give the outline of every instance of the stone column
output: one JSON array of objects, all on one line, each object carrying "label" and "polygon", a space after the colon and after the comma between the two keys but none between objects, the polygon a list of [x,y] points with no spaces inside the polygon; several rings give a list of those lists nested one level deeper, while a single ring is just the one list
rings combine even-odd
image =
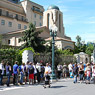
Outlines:
[{"label": "stone column", "polygon": [[29,50],[25,50],[22,54],[22,62],[26,64],[27,62],[28,61],[33,62],[33,52]]}]

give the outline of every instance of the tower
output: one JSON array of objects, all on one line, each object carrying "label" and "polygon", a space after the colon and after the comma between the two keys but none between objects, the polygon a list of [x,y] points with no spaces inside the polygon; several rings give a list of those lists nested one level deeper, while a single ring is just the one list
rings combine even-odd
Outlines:
[{"label": "tower", "polygon": [[54,25],[56,25],[58,27],[57,36],[62,37],[64,37],[64,33],[63,20],[63,14],[60,10],[59,7],[55,6],[56,5],[52,5],[48,7],[47,11],[44,12],[43,17],[43,25],[48,27],[49,28]]}]

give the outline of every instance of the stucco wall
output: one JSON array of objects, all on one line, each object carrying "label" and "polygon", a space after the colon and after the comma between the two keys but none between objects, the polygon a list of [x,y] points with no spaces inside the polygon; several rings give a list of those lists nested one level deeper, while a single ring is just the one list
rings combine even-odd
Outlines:
[{"label": "stucco wall", "polygon": [[[20,21],[15,20],[17,19],[13,19],[9,18],[11,19],[4,17],[0,16],[0,34],[4,34],[5,33],[19,30],[24,29],[24,25],[26,25],[28,28],[28,23]],[[1,20],[5,20],[5,25],[1,25]],[[8,24],[10,22],[12,22],[12,27],[9,27]],[[21,24],[21,29],[18,29],[18,24]]]}]

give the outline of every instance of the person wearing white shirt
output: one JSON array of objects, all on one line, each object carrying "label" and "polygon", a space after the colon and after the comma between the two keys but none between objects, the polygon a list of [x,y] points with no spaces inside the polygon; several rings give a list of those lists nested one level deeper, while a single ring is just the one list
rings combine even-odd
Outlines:
[{"label": "person wearing white shirt", "polygon": [[0,85],[4,84],[2,83],[4,72],[4,61],[2,61],[0,65]]},{"label": "person wearing white shirt", "polygon": [[50,74],[51,72],[51,68],[48,63],[46,63],[45,72],[45,74]]},{"label": "person wearing white shirt", "polygon": [[49,75],[51,72],[51,68],[48,63],[46,63],[44,75],[45,77],[45,85],[42,86],[45,88],[46,88],[46,85],[49,85],[50,88],[50,75]]}]

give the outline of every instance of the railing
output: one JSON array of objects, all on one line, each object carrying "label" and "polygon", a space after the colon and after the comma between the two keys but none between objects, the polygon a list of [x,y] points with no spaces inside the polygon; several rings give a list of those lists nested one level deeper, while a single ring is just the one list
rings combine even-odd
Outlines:
[{"label": "railing", "polygon": [[38,12],[42,14],[44,12],[39,9],[34,7],[33,7],[32,6],[32,10]]},{"label": "railing", "polygon": [[21,16],[17,14],[15,16],[11,13],[10,13],[7,11],[0,9],[0,16],[4,16],[10,18],[20,20],[18,21],[28,22],[28,20],[23,16]]}]

